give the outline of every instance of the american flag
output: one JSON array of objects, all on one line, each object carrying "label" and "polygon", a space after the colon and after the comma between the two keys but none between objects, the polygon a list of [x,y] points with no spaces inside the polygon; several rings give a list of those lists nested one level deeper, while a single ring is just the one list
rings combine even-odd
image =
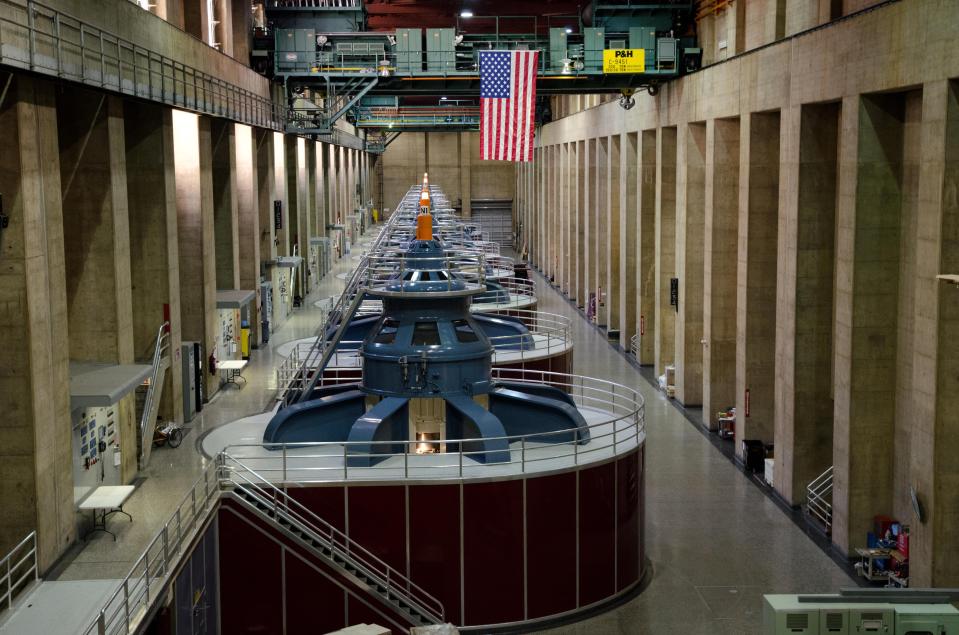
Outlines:
[{"label": "american flag", "polygon": [[538,51],[481,51],[480,57],[481,101],[480,140],[480,159],[485,160],[531,161],[533,154],[533,138],[535,93],[538,59]]}]

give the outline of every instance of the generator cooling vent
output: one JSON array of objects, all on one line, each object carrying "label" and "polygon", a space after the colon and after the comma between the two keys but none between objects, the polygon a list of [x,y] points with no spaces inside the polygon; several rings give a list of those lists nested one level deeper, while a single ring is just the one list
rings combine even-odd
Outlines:
[{"label": "generator cooling vent", "polygon": [[789,613],[786,617],[786,628],[790,630],[799,631],[803,631],[808,628],[808,614],[804,613]]}]

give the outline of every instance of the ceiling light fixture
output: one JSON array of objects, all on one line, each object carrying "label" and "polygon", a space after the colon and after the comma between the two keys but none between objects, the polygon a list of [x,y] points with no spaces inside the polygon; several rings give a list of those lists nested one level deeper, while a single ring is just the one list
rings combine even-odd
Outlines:
[{"label": "ceiling light fixture", "polygon": [[567,34],[571,34],[572,32],[572,28],[566,26],[565,31]]},{"label": "ceiling light fixture", "polygon": [[470,18],[474,15],[472,11],[468,10],[463,10],[460,15],[460,17],[465,18]]}]

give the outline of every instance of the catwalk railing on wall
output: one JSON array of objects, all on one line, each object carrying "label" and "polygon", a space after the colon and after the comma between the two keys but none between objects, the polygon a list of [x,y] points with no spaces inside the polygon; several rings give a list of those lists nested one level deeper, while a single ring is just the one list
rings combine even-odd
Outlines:
[{"label": "catwalk railing on wall", "polygon": [[[590,423],[588,439],[581,433],[567,429],[554,432],[496,437],[507,442],[509,461],[487,464],[474,459],[488,450],[451,451],[433,455],[420,455],[415,452],[422,441],[391,441],[270,444],[238,444],[229,446],[223,451],[241,460],[259,474],[276,483],[306,483],[352,481],[376,481],[403,478],[422,480],[514,475],[570,467],[610,458],[637,447],[644,440],[645,424],[644,400],[637,390],[616,383],[578,375],[516,369],[493,369],[493,379],[549,385],[563,389],[571,396],[578,407],[600,413],[601,420]],[[429,441],[430,445],[473,447],[491,439],[445,439]],[[370,467],[350,467],[350,460],[373,458],[378,462]]]},{"label": "catwalk railing on wall", "polygon": [[285,117],[282,109],[276,108],[272,100],[208,74],[186,64],[150,50],[49,6],[29,0],[25,3],[0,0],[0,64],[22,69],[205,114],[224,117],[247,124],[278,130],[284,129]]}]

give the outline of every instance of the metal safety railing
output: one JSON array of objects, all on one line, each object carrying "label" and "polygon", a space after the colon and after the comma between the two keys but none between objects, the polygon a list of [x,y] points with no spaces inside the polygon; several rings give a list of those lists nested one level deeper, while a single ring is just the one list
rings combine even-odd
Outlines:
[{"label": "metal safety railing", "polygon": [[31,0],[0,0],[0,64],[33,72],[205,114],[224,117],[247,124],[281,131],[285,124],[285,109],[277,107],[269,96],[260,95],[100,28],[53,7]]},{"label": "metal safety railing", "polygon": [[82,631],[82,635],[111,635],[132,633],[164,590],[175,568],[205,524],[219,497],[219,481],[216,463],[210,463],[177,507],[174,513],[152,540],[121,583],[100,609],[95,619]]},{"label": "metal safety railing", "polygon": [[[236,444],[225,447],[223,451],[242,460],[273,483],[300,483],[362,481],[403,478],[420,479],[444,479],[527,473],[577,465],[616,456],[638,446],[645,437],[645,402],[637,390],[617,383],[583,376],[513,368],[492,369],[493,380],[508,382],[512,381],[557,387],[566,392],[581,411],[592,413],[587,434],[574,429],[481,439],[442,439],[431,443],[458,450],[442,452],[428,458],[416,453],[420,441],[381,441],[267,444]],[[491,441],[506,441],[509,461],[487,464],[480,459],[488,450],[474,448]],[[376,462],[370,466],[359,467],[349,464],[357,459],[369,459]]]},{"label": "metal safety railing", "polygon": [[495,279],[495,283],[501,288],[494,288],[472,297],[473,311],[495,311],[505,306],[527,306],[536,301],[534,282],[527,279],[512,277],[500,277]]},{"label": "metal safety railing", "polygon": [[441,602],[404,575],[303,505],[227,452],[222,452],[217,458],[220,479],[237,488],[265,509],[271,511],[273,520],[282,524],[293,525],[303,531],[314,549],[327,550],[345,563],[362,572],[370,583],[371,591],[384,596],[401,596],[407,605],[413,607],[433,623],[443,623],[445,619],[445,610]]},{"label": "metal safety railing", "polygon": [[[222,453],[204,471],[170,517],[96,615],[81,633],[85,635],[125,635],[136,631],[156,601],[161,598],[177,566],[207,523],[221,496],[235,487],[244,487],[261,499],[270,501],[279,514],[309,528],[337,552],[346,556],[347,560],[380,577],[386,588],[395,595],[407,596],[428,616],[443,620],[445,613],[442,604],[404,576],[282,492],[273,489],[270,484],[235,458]],[[36,546],[33,532],[5,560],[16,557],[17,551],[31,544],[32,568],[19,579],[36,578]]]},{"label": "metal safety railing", "polygon": [[[528,333],[519,333],[488,337],[494,350],[493,365],[528,361],[552,356],[572,349],[571,320],[563,315],[518,309],[511,309],[503,315],[521,319],[528,329]],[[336,350],[330,357],[317,386],[325,386],[362,381],[362,358],[359,352],[364,342],[357,340],[341,340]],[[277,400],[282,400],[288,390],[296,390],[302,387],[298,375],[304,361],[311,358],[312,342],[300,342],[295,344],[276,370]]]},{"label": "metal safety railing", "polygon": [[38,577],[37,550],[37,538],[36,531],[32,531],[6,554],[0,562],[0,608],[11,609],[14,599],[33,582],[37,581]]},{"label": "metal safety railing", "polygon": [[168,357],[169,347],[169,322],[165,321],[159,328],[155,341],[151,364],[151,374],[141,417],[140,426],[140,468],[143,469],[149,462],[153,441],[154,427],[166,370],[171,365]]},{"label": "metal safety railing", "polygon": [[831,532],[832,513],[833,465],[807,485],[807,494],[806,505],[807,513],[819,520],[824,526],[827,532]]}]

